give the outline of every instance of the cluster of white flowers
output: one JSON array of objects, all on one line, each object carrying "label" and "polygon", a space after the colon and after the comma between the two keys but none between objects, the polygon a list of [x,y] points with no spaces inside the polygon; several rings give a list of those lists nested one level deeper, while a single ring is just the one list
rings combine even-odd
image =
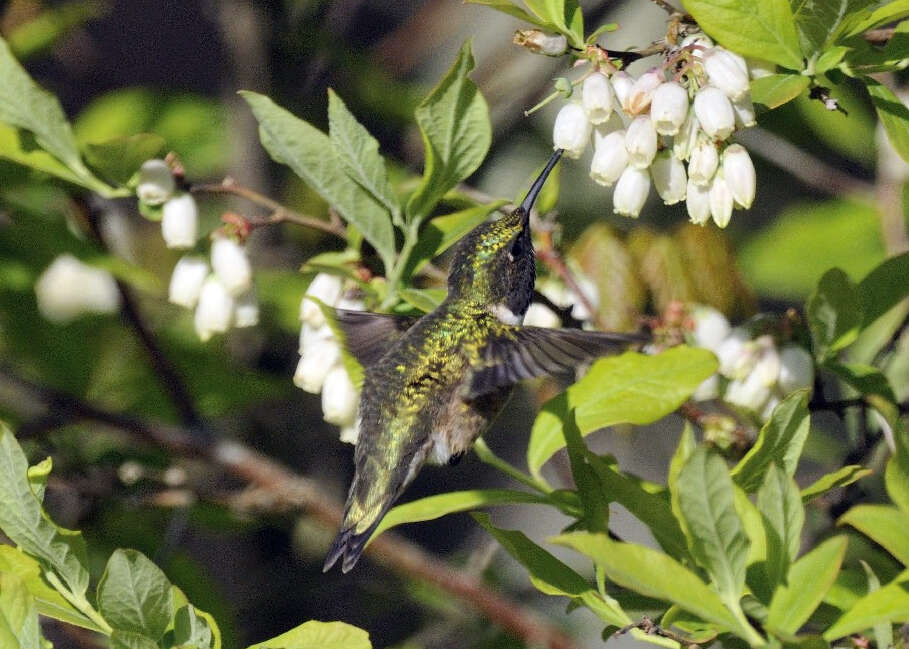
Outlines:
[{"label": "cluster of white flowers", "polygon": [[187,254],[178,261],[172,273],[169,289],[169,301],[189,309],[195,309],[194,324],[199,337],[204,343],[217,333],[225,333],[232,327],[241,328],[255,326],[259,318],[259,306],[253,286],[251,266],[244,247],[232,239],[218,236],[213,242],[211,248],[211,265],[202,257]]},{"label": "cluster of white flowers", "polygon": [[563,106],[556,117],[553,135],[554,147],[564,149],[566,157],[579,158],[592,140],[594,147],[589,176],[604,187],[614,185],[613,204],[615,213],[637,218],[653,186],[667,206],[685,201],[692,223],[705,224],[711,217],[720,228],[728,225],[734,207],[749,208],[755,196],[756,172],[748,153],[741,145],[726,142],[737,128],[751,127],[756,123],[749,93],[749,70],[744,59],[699,35],[685,40],[666,54],[663,65],[649,70],[636,79],[606,63],[591,71],[582,82],[580,97]]},{"label": "cluster of white flowers", "polygon": [[70,254],[64,254],[57,257],[42,273],[35,284],[35,291],[39,310],[43,317],[55,323],[62,324],[88,313],[112,313],[118,310],[120,305],[120,297],[114,278],[109,272],[86,264]]},{"label": "cluster of white flowers", "polygon": [[198,226],[199,220],[197,204],[191,194],[177,191],[176,183],[171,169],[164,160],[152,159],[143,163],[138,174],[137,197],[143,203],[150,206],[161,206],[161,225],[162,235],[168,248],[183,249],[192,248],[198,239]]},{"label": "cluster of white flowers", "polygon": [[[562,283],[552,278],[545,278],[537,281],[536,289],[556,306],[563,308],[571,307],[571,317],[588,325],[592,319],[594,314],[590,313],[583,300],[573,291],[568,288]],[[553,328],[562,327],[562,321],[558,314],[547,306],[538,302],[533,302],[529,307],[524,319],[523,325]],[[577,272],[573,274],[578,284],[578,288],[582,291],[590,306],[596,309],[599,303],[599,295],[597,287],[594,282],[582,274]]]},{"label": "cluster of white flowers", "polygon": [[326,319],[319,302],[325,306],[353,310],[363,310],[365,305],[361,300],[345,296],[343,278],[325,273],[320,273],[315,276],[302,300],[300,309],[301,329],[299,345],[300,359],[293,378],[295,385],[305,391],[314,394],[322,393],[323,416],[326,421],[341,427],[340,440],[355,445],[358,436],[357,414],[359,392],[351,380],[343,363],[340,343]]},{"label": "cluster of white flowers", "polygon": [[693,344],[714,351],[719,361],[719,373],[707,379],[698,389],[693,397],[696,401],[720,398],[727,402],[756,413],[764,421],[768,420],[773,410],[787,394],[799,389],[812,388],[814,381],[814,362],[808,351],[795,343],[787,343],[778,348],[772,336],[762,335],[754,338],[742,327],[731,328],[726,318],[712,307],[696,306],[691,311]]}]

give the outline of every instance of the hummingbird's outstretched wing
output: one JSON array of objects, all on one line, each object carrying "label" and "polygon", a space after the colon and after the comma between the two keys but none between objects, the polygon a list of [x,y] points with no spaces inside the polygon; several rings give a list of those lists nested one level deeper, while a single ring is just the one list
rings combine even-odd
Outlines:
[{"label": "hummingbird's outstretched wing", "polygon": [[341,309],[335,309],[335,321],[344,335],[346,348],[364,368],[375,363],[403,333],[420,319],[412,316],[402,316]]},{"label": "hummingbird's outstretched wing", "polygon": [[602,356],[618,353],[633,345],[649,342],[649,335],[594,332],[570,329],[556,329],[528,326],[503,326],[501,332],[491,338],[482,351],[480,368],[474,370],[467,397],[472,398],[491,392],[498,388],[516,383],[520,380],[548,375],[562,375],[571,374],[582,364]]}]

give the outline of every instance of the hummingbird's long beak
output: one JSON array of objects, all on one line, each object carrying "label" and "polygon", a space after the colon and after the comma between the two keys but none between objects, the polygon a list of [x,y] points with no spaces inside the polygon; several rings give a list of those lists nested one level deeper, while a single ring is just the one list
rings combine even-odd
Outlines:
[{"label": "hummingbird's long beak", "polygon": [[561,157],[564,149],[556,149],[549,160],[544,169],[539,176],[534,182],[525,198],[518,208],[528,216],[531,209],[543,187],[550,173]]}]

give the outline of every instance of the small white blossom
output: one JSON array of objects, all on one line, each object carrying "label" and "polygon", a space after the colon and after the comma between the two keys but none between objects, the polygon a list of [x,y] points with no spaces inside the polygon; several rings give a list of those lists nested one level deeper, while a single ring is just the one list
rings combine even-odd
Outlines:
[{"label": "small white blossom", "polygon": [[325,324],[325,319],[321,308],[316,302],[307,298],[312,297],[317,299],[327,306],[331,307],[335,306],[341,297],[343,286],[343,279],[338,276],[326,273],[319,273],[314,278],[307,289],[300,306],[300,318],[303,323],[307,323],[313,327],[320,327]]},{"label": "small white blossom", "polygon": [[743,97],[749,90],[749,80],[745,60],[733,53],[720,47],[715,47],[704,54],[702,60],[711,84],[719,88],[732,100],[737,100]]},{"label": "small white blossom", "polygon": [[232,323],[234,307],[234,300],[230,293],[217,276],[212,275],[207,278],[203,284],[199,297],[194,316],[194,323],[197,334],[202,341],[206,343],[215,333],[224,333],[228,331]]},{"label": "small white blossom", "polygon": [[696,183],[689,177],[687,186],[686,199],[686,206],[689,217],[692,223],[700,225],[706,224],[710,218],[710,201],[709,196],[710,190],[709,185],[700,185]]},{"label": "small white blossom", "polygon": [[532,52],[548,56],[562,56],[567,50],[567,39],[564,35],[558,34],[549,34],[537,29],[526,29],[516,31],[513,41],[516,44],[524,47]]},{"label": "small white blossom", "polygon": [[723,397],[725,401],[759,413],[771,395],[771,390],[757,373],[752,372],[743,379],[737,379],[730,382]]},{"label": "small white blossom", "polygon": [[555,149],[564,149],[565,156],[571,158],[579,158],[586,148],[591,135],[592,126],[582,106],[576,102],[570,102],[561,108],[556,117],[553,129],[553,141]]},{"label": "small white blossom", "polygon": [[645,169],[650,166],[656,154],[658,141],[657,133],[651,119],[648,115],[638,115],[628,126],[625,136],[625,146],[628,152],[629,161],[631,165],[640,169]]},{"label": "small white blossom", "polygon": [[235,303],[233,322],[235,327],[240,328],[252,327],[257,325],[259,321],[259,304],[255,291],[250,290],[236,298]]},{"label": "small white blossom", "polygon": [[252,286],[252,269],[244,247],[232,239],[220,237],[214,240],[211,249],[211,263],[215,273],[231,295],[236,296],[246,292]]},{"label": "small white blossom", "polygon": [[345,368],[341,365],[337,365],[328,372],[322,387],[322,400],[323,416],[326,421],[338,425],[349,425],[355,421],[359,396],[355,387],[351,381]]},{"label": "small white blossom", "polygon": [[666,82],[657,87],[652,96],[650,113],[657,133],[664,135],[676,135],[685,121],[689,112],[689,104],[688,91],[676,82]]},{"label": "small white blossom", "polygon": [[722,140],[730,136],[735,127],[735,114],[731,103],[727,95],[717,88],[712,86],[707,86],[698,91],[694,99],[694,109],[701,127],[706,134],[712,138]]},{"label": "small white blossom", "polygon": [[666,205],[673,205],[686,199],[687,179],[683,162],[672,155],[670,151],[666,150],[657,155],[651,167],[651,173],[655,189]]},{"label": "small white blossom", "polygon": [[756,118],[753,103],[749,95],[745,95],[740,99],[733,102],[733,109],[735,114],[736,128],[749,128],[756,125]]},{"label": "small white blossom", "polygon": [[692,333],[692,337],[695,345],[712,351],[716,353],[729,335],[731,330],[729,322],[722,313],[713,307],[698,305],[692,311],[692,318],[694,325]]},{"label": "small white blossom", "polygon": [[548,307],[540,303],[534,302],[529,307],[525,315],[524,321],[524,325],[551,328],[558,328],[562,324],[559,316]]},{"label": "small white blossom", "polygon": [[708,185],[714,176],[718,166],[719,160],[719,156],[715,144],[711,141],[701,137],[691,152],[688,167],[688,174],[690,179],[695,183],[701,185]]},{"label": "small white blossom", "polygon": [[811,388],[814,383],[814,363],[812,357],[802,346],[790,344],[783,347],[780,353],[780,370],[778,382],[781,390],[785,394],[804,388]]},{"label": "small white blossom", "polygon": [[168,248],[190,248],[194,246],[198,237],[198,210],[195,199],[191,194],[183,193],[167,200],[163,205],[161,225],[162,235]]},{"label": "small white blossom", "polygon": [[780,397],[774,393],[771,394],[767,401],[764,405],[760,413],[760,420],[767,422],[772,416],[772,414],[775,409],[782,401]]},{"label": "small white blossom", "polygon": [[746,149],[739,144],[732,144],[726,148],[723,154],[722,168],[726,183],[736,203],[746,209],[750,208],[754,200],[756,188],[756,173],[751,159]]},{"label": "small white blossom", "polygon": [[620,71],[613,74],[611,78],[614,94],[619,106],[625,106],[634,84],[634,79],[626,72]]},{"label": "small white blossom", "polygon": [[650,176],[647,170],[629,166],[623,172],[617,183],[613,196],[614,213],[635,218],[639,215],[646,201],[650,188]]},{"label": "small white blossom", "polygon": [[739,327],[733,329],[727,337],[714,352],[719,360],[719,372],[729,378],[743,378],[752,368],[754,361],[750,345],[750,335],[746,329]]},{"label": "small white blossom", "polygon": [[751,373],[757,374],[761,381],[769,387],[773,387],[776,383],[780,374],[781,364],[780,357],[773,340],[771,336],[767,335],[763,335],[754,340],[753,343],[757,350],[757,358]]},{"label": "small white blossom", "polygon": [[601,124],[607,121],[613,111],[614,99],[612,87],[608,78],[601,73],[595,72],[585,79],[582,86],[582,105],[590,122],[595,125]]},{"label": "small white blossom", "polygon": [[673,154],[681,160],[688,160],[692,151],[698,140],[698,135],[700,131],[700,126],[694,111],[689,109],[685,120],[678,133],[673,139]]},{"label": "small white blossom", "polygon": [[650,106],[653,94],[657,87],[664,82],[664,74],[657,68],[653,68],[640,76],[633,84],[623,104],[623,109],[632,116],[638,115],[644,111]]},{"label": "small white blossom", "polygon": [[719,394],[719,377],[717,374],[713,374],[702,382],[696,389],[692,395],[691,399],[694,401],[706,401],[718,398]]},{"label": "small white blossom", "polygon": [[625,143],[625,130],[613,131],[601,137],[599,129],[594,134],[595,146],[590,168],[590,177],[599,184],[607,186],[615,183],[629,163],[629,158]]},{"label": "small white blossom", "polygon": [[176,185],[172,171],[164,160],[156,159],[150,159],[143,163],[139,171],[136,193],[139,200],[148,205],[160,205],[170,198],[176,189]]},{"label": "small white blossom", "polygon": [[84,314],[93,313],[112,313],[118,311],[120,304],[120,296],[113,276],[104,270],[87,265],[70,254],[64,254],[57,257],[42,273],[35,284],[35,291],[39,311],[45,319],[55,323],[64,323]]},{"label": "small white blossom", "polygon": [[184,256],[177,262],[172,273],[169,288],[169,301],[174,304],[188,308],[193,308],[197,302],[204,282],[209,273],[209,266],[205,259],[194,256]]},{"label": "small white blossom", "polygon": [[318,394],[322,389],[326,378],[332,368],[340,362],[341,356],[341,348],[335,339],[322,338],[321,342],[314,341],[312,346],[304,342],[303,352],[293,378],[294,384],[301,389],[312,394]]},{"label": "small white blossom", "polygon": [[711,216],[718,227],[725,228],[728,224],[730,220],[734,204],[734,198],[724,178],[723,170],[719,169],[711,182],[709,194]]}]

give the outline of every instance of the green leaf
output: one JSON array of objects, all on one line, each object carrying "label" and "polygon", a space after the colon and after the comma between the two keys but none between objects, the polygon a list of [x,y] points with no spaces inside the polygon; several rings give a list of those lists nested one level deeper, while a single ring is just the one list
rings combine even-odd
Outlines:
[{"label": "green leaf", "polygon": [[604,570],[609,579],[621,586],[643,595],[671,602],[707,621],[715,623],[747,640],[754,640],[754,631],[736,619],[719,598],[698,576],[664,553],[640,545],[612,541],[605,535],[586,532],[574,532],[554,537],[551,542],[571,548],[593,559],[596,565]]},{"label": "green leaf", "polygon": [[884,479],[886,490],[892,501],[905,513],[909,514],[909,449],[907,449],[907,443],[904,439],[901,444],[898,441],[896,450],[886,464]]},{"label": "green leaf", "polygon": [[692,554],[711,576],[723,601],[730,607],[737,605],[745,584],[746,560],[750,543],[734,505],[733,485],[724,459],[701,446],[692,455],[679,474],[677,481],[679,507],[689,536],[689,544]]},{"label": "green leaf", "polygon": [[815,354],[820,359],[827,358],[849,345],[856,339],[862,322],[861,299],[854,284],[842,270],[835,268],[825,273],[806,305],[806,313],[811,330]]},{"label": "green leaf", "polygon": [[21,649],[41,649],[42,645],[39,627],[38,614],[34,599],[21,579],[16,575],[8,573],[0,573],[0,646]]},{"label": "green leaf", "polygon": [[777,465],[773,463],[765,473],[764,481],[757,493],[757,507],[782,542],[782,547],[788,554],[788,559],[794,562],[800,549],[802,528],[805,520],[805,513],[798,487],[794,480]]},{"label": "green leaf", "polygon": [[16,163],[57,177],[68,182],[81,186],[84,182],[82,178],[73,172],[56,158],[37,146],[32,135],[28,132],[0,123],[0,158],[4,158]]},{"label": "green leaf", "polygon": [[829,641],[866,630],[882,623],[899,623],[909,621],[909,571],[905,571],[889,584],[862,597],[824,632],[824,638]]},{"label": "green leaf", "polygon": [[909,566],[909,514],[894,507],[883,505],[858,505],[853,507],[838,519],[838,525],[848,524],[857,529],[887,550],[905,566]]},{"label": "green leaf", "polygon": [[862,36],[854,36],[845,41],[842,47],[845,52],[845,62],[839,67],[842,71],[850,76],[856,77],[878,73],[905,69],[909,64],[909,21],[903,21],[895,27],[892,35],[882,48],[871,44]]},{"label": "green leaf", "polygon": [[774,109],[798,97],[810,84],[810,77],[798,74],[771,74],[751,81],[751,96],[754,104],[764,106],[766,110]]},{"label": "green leaf", "polygon": [[862,77],[871,97],[872,103],[892,145],[904,160],[909,162],[909,109],[888,87],[869,77]]},{"label": "green leaf", "polygon": [[586,376],[562,394],[546,403],[534,423],[527,453],[528,465],[532,474],[538,477],[541,466],[563,446],[562,420],[572,408],[576,411],[578,427],[583,435],[604,427],[620,423],[645,424],[655,421],[674,411],[691,395],[700,383],[716,371],[717,365],[716,358],[708,350],[678,346],[653,356],[631,352],[597,361]]},{"label": "green leaf", "polygon": [[[892,626],[888,621],[874,625],[873,629],[876,647],[885,648],[891,647],[893,643],[893,633]],[[871,593],[879,590],[881,586],[879,579],[873,570],[865,561],[861,561],[862,566],[866,573],[868,582],[868,592]]]},{"label": "green leaf", "polygon": [[364,237],[377,251],[387,270],[392,267],[395,254],[395,241],[393,228],[388,210],[376,199],[346,174],[345,168],[329,137],[319,130],[280,107],[267,97],[250,91],[240,91],[250,106],[259,124],[259,131],[262,144],[274,160],[287,165],[328,202],[337,209],[342,216],[361,231]]},{"label": "green leaf", "polygon": [[387,530],[402,524],[433,520],[449,514],[474,510],[479,508],[507,504],[550,504],[550,500],[544,496],[519,491],[504,489],[482,489],[451,492],[427,497],[393,507],[379,525],[371,538],[374,539]]},{"label": "green leaf", "polygon": [[35,599],[40,614],[49,617],[93,631],[104,632],[101,628],[79,611],[59,593],[48,585],[43,578],[40,564],[34,559],[24,554],[20,551],[8,545],[0,545],[0,574],[12,574],[18,576]]},{"label": "green leaf", "polygon": [[807,405],[808,398],[807,391],[796,391],[789,396],[774,409],[770,420],[764,424],[754,445],[731,472],[736,483],[749,493],[755,492],[762,482],[767,468],[773,463],[779,463],[788,477],[794,475],[797,464],[810,428],[810,420]]},{"label": "green leaf", "polygon": [[586,579],[541,547],[530,540],[520,531],[503,530],[492,526],[488,514],[474,513],[473,518],[496,539],[508,553],[525,567],[534,586],[546,595],[564,596],[579,600],[602,619],[606,623],[621,627],[630,623],[630,619],[617,602],[611,598],[604,598]]},{"label": "green leaf", "polygon": [[98,586],[98,606],[105,620],[115,629],[143,634],[155,640],[161,638],[170,623],[173,607],[171,585],[164,573],[143,554],[135,550],[118,549],[111,556]]},{"label": "green leaf", "polygon": [[186,645],[205,648],[212,647],[214,639],[213,633],[206,619],[200,615],[192,605],[184,605],[178,609],[174,617],[173,644],[177,646]]},{"label": "green leaf", "polygon": [[802,502],[806,503],[815,498],[835,488],[846,486],[873,473],[870,469],[866,469],[860,465],[847,465],[831,473],[826,474],[810,485],[801,491]]},{"label": "green leaf", "polygon": [[438,307],[444,300],[447,293],[444,289],[420,289],[406,288],[400,290],[399,294],[402,299],[413,307],[424,313],[429,313]]},{"label": "green leaf", "polygon": [[563,433],[569,459],[572,477],[583,508],[583,527],[592,532],[608,532],[609,502],[606,497],[605,486],[600,481],[597,474],[588,462],[588,455],[591,455],[585,446],[576,423],[575,412],[570,412],[563,421]]},{"label": "green leaf", "polygon": [[847,537],[838,536],[826,540],[792,564],[788,574],[787,585],[778,587],[770,604],[766,627],[774,631],[794,635],[807,621],[819,605],[838,574],[847,546]]},{"label": "green leaf", "polygon": [[844,382],[857,391],[864,397],[879,397],[890,403],[895,403],[896,398],[887,378],[880,370],[873,366],[860,363],[832,362],[824,363],[825,368],[830,370],[840,377]]},{"label": "green leaf", "polygon": [[841,31],[841,36],[854,36],[879,26],[909,17],[909,0],[894,0],[876,8],[871,8],[858,12],[846,20]]},{"label": "green leaf", "polygon": [[510,0],[465,0],[465,4],[474,4],[486,6],[539,27],[553,29],[553,26],[546,21],[537,18],[528,12],[512,3]]},{"label": "green leaf", "polygon": [[583,47],[584,39],[583,16],[577,0],[523,0],[529,10],[542,20],[555,27],[557,31],[565,35],[574,47]]},{"label": "green leaf", "polygon": [[461,49],[455,62],[440,82],[416,109],[415,116],[420,129],[425,151],[425,167],[422,181],[408,201],[406,211],[409,221],[419,222],[429,215],[442,196],[450,189],[473,173],[484,159],[491,143],[491,126],[486,102],[476,85],[466,76],[475,67],[468,40]]},{"label": "green leaf", "polygon": [[48,478],[53,466],[52,458],[48,457],[37,464],[29,467],[27,473],[27,478],[33,493],[38,501],[43,503]]},{"label": "green leaf", "polygon": [[683,0],[682,4],[707,34],[724,46],[744,56],[750,56],[772,61],[790,69],[799,70],[803,67],[803,58],[789,0],[762,0],[758,3],[751,0]]},{"label": "green leaf", "polygon": [[86,567],[87,562],[84,542],[80,533],[57,527],[45,514],[27,479],[28,463],[14,436],[7,426],[0,421],[0,530],[23,550],[43,563],[45,568],[54,570],[64,582],[74,596],[81,599],[88,587],[89,577]]},{"label": "green leaf", "polygon": [[330,139],[349,176],[387,208],[396,224],[401,224],[401,205],[388,180],[385,161],[379,153],[378,141],[359,123],[340,98],[333,90],[329,89],[329,103],[328,110]]},{"label": "green leaf", "polygon": [[158,135],[147,133],[141,133],[135,135],[118,137],[99,143],[90,143],[85,145],[85,157],[89,165],[96,170],[107,180],[119,185],[125,185],[146,160],[160,157],[166,149],[166,142]]},{"label": "green leaf", "polygon": [[110,636],[110,649],[160,649],[159,645],[152,639],[145,635],[137,632],[115,629]]},{"label": "green leaf", "polygon": [[822,2],[815,2],[811,0],[795,0],[792,4],[793,13],[800,35],[800,40],[803,53],[809,57],[821,50],[825,49],[831,43],[847,17],[861,9],[873,4],[875,0],[826,0]]},{"label": "green leaf", "polygon": [[310,620],[293,629],[271,639],[252,645],[247,649],[371,649],[372,646],[367,632],[354,626],[341,622],[325,622]]}]

